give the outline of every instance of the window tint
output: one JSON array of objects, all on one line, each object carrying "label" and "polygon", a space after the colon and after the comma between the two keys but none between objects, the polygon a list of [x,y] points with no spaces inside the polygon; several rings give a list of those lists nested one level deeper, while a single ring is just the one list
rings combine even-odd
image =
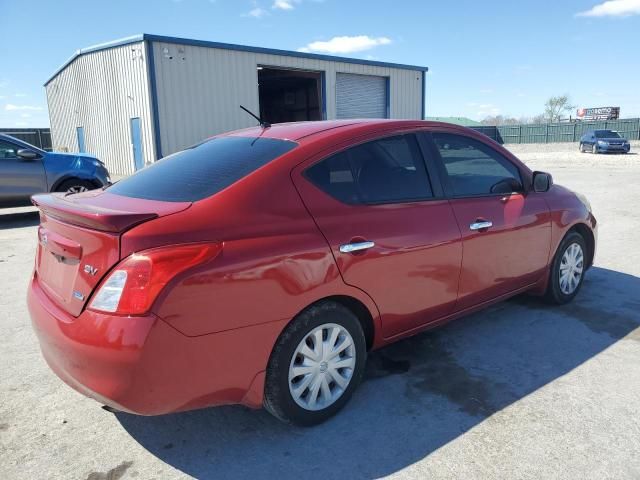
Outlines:
[{"label": "window tint", "polygon": [[140,170],[132,176],[118,182],[109,188],[109,192],[125,196],[146,199],[177,202],[182,201],[196,201],[210,196],[226,188],[247,175],[297,146],[296,142],[267,138],[231,137],[222,137],[207,141],[164,158],[150,166]]},{"label": "window tint", "polygon": [[0,141],[0,159],[12,159],[17,158],[17,153],[18,147],[11,143],[1,140]]},{"label": "window tint", "polygon": [[516,166],[496,151],[483,143],[468,137],[453,134],[433,133],[433,139],[439,151],[448,175],[449,180],[455,196],[466,196],[510,193],[521,189],[522,182],[519,171]]},{"label": "window tint", "polygon": [[306,171],[307,178],[318,187],[336,199],[349,204],[367,204],[399,202],[432,198],[433,194],[416,140],[413,135],[404,135],[376,140],[345,150],[314,165]]},{"label": "window tint", "polygon": [[616,132],[609,130],[597,130],[599,131],[595,131],[595,137],[598,138],[621,138],[619,134]]}]

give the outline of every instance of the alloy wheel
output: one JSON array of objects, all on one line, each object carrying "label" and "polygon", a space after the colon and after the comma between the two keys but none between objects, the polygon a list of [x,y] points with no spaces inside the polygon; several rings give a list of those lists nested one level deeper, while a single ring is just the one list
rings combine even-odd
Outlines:
[{"label": "alloy wheel", "polygon": [[88,191],[88,188],[84,186],[80,185],[74,185],[69,187],[66,191],[66,193],[72,194],[85,192]]}]

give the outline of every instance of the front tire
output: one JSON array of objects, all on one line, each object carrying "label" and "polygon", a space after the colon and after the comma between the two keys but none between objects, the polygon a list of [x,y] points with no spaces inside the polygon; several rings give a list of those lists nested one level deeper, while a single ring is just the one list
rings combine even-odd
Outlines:
[{"label": "front tire", "polygon": [[578,232],[570,232],[562,241],[557,251],[552,264],[545,299],[550,303],[559,305],[568,303],[573,300],[581,288],[586,270],[587,260],[587,247],[584,238]]},{"label": "front tire", "polygon": [[580,153],[585,153],[584,147],[583,143],[580,143],[579,145],[579,149]]},{"label": "front tire", "polygon": [[56,190],[58,192],[65,192],[69,194],[81,193],[87,191],[95,189],[96,187],[94,184],[86,180],[78,179],[74,179],[67,180],[60,184]]},{"label": "front tire", "polygon": [[593,154],[597,154],[599,153],[597,148],[597,144],[595,142],[592,146],[591,153]]},{"label": "front tire", "polygon": [[359,320],[351,311],[342,305],[331,301],[323,301],[302,312],[287,326],[277,341],[269,361],[265,382],[264,405],[269,412],[282,421],[308,427],[321,423],[333,416],[347,403],[363,376],[367,353],[365,337]]}]

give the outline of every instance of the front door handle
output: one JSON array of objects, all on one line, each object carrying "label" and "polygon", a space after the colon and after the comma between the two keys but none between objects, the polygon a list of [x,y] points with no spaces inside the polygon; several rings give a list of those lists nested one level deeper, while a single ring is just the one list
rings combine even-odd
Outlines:
[{"label": "front door handle", "polygon": [[470,224],[469,226],[470,230],[474,231],[487,229],[491,227],[493,225],[491,221],[485,220],[476,220],[476,221]]},{"label": "front door handle", "polygon": [[372,241],[361,241],[363,242],[358,242],[345,244],[341,245],[339,249],[341,253],[350,253],[369,249],[375,246],[375,243]]}]

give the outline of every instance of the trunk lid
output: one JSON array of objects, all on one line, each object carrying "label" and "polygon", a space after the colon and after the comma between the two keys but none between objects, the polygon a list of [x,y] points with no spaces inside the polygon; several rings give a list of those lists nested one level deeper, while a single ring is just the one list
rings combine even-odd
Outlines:
[{"label": "trunk lid", "polygon": [[36,274],[43,289],[54,302],[73,316],[78,316],[82,311],[90,295],[105,275],[120,259],[120,237],[123,232],[141,223],[185,210],[190,206],[191,202],[164,202],[136,199],[110,194],[105,191],[98,190],[75,195],[55,194],[33,196],[33,202],[40,210],[41,223],[38,232],[38,246],[36,256]]}]

